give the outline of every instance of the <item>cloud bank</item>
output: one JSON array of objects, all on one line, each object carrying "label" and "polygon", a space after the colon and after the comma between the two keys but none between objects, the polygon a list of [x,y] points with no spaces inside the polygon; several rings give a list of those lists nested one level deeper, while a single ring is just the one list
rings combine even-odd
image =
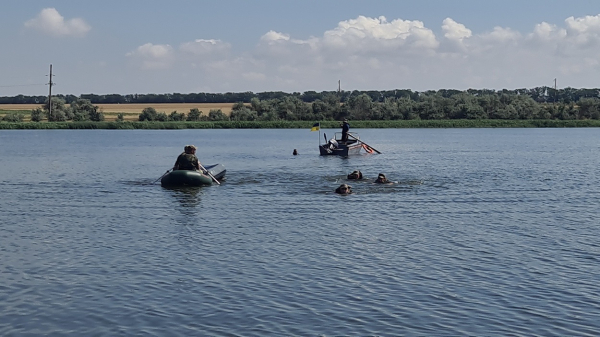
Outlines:
[{"label": "cloud bank", "polygon": [[[600,87],[600,15],[590,15],[581,17],[569,17],[559,24],[544,22],[534,25],[530,31],[522,32],[506,27],[492,27],[487,31],[475,32],[462,23],[450,18],[444,19],[438,27],[427,27],[422,21],[360,16],[340,22],[316,36],[296,37],[284,32],[271,30],[256,38],[256,45],[250,50],[238,51],[230,42],[199,35],[194,41],[176,42],[177,34],[173,32],[173,42],[168,44],[148,43],[135,47],[125,54],[130,70],[149,81],[158,76],[165,87],[176,83],[177,90],[191,92],[200,90],[217,92],[238,91],[279,91],[336,90],[339,79],[346,90],[380,90],[402,88],[417,90],[484,88],[494,89],[531,87],[551,85],[556,77],[565,86],[575,82],[581,87]],[[92,28],[81,18],[66,19],[54,8],[45,8],[34,18],[23,23],[26,28],[56,37],[84,37]]]},{"label": "cloud bank", "polygon": [[54,8],[45,8],[36,17],[25,22],[24,26],[27,28],[32,29],[51,36],[58,37],[68,36],[77,37],[83,37],[90,31],[91,27],[82,19],[76,18],[65,21],[64,17]]},{"label": "cloud bank", "polygon": [[259,37],[253,50],[234,53],[231,43],[205,37],[171,46],[148,43],[134,49],[126,55],[137,61],[131,63],[145,70],[164,69],[163,78],[174,75],[182,83],[189,83],[189,93],[201,88],[205,91],[281,91],[336,90],[338,81],[349,90],[379,90],[399,88],[418,90],[485,88],[494,89],[550,86],[558,76],[564,84],[570,81],[589,87],[599,87],[595,80],[600,77],[600,15],[565,19],[562,25],[542,22],[534,26],[530,32],[520,32],[507,27],[494,27],[488,31],[476,33],[460,22],[447,18],[435,29],[426,27],[424,22],[398,19],[389,20],[382,16],[375,18],[363,16],[343,21],[318,36],[296,38],[284,32],[270,31]]}]

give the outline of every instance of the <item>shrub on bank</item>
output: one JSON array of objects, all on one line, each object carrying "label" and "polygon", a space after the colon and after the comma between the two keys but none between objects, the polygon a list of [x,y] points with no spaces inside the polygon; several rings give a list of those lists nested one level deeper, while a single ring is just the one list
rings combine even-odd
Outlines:
[{"label": "shrub on bank", "polygon": [[2,117],[2,121],[14,123],[17,122],[23,122],[24,116],[24,114],[19,112],[11,112]]}]

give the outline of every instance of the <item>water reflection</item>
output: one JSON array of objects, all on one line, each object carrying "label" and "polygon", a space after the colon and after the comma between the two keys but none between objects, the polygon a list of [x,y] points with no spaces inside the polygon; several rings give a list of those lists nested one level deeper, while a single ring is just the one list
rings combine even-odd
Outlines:
[{"label": "water reflection", "polygon": [[202,197],[202,187],[171,187],[169,188],[163,187],[176,201],[173,206],[175,209],[172,215],[172,219],[175,224],[181,226],[181,231],[182,239],[187,240],[189,239],[189,228],[198,225],[202,220],[200,217],[200,212]]},{"label": "water reflection", "polygon": [[202,187],[162,187],[171,192],[171,194],[180,204],[180,210],[184,213],[191,212],[195,208],[201,204]]}]

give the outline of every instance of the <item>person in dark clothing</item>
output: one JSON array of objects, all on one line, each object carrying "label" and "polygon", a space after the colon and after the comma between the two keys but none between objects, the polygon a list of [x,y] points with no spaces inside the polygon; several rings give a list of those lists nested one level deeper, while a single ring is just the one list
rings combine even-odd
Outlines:
[{"label": "person in dark clothing", "polygon": [[350,194],[352,193],[351,188],[351,186],[346,184],[343,184],[336,188],[335,193],[340,194]]},{"label": "person in dark clothing", "polygon": [[348,140],[348,135],[350,128],[350,126],[347,120],[348,119],[344,119],[342,125],[342,138],[341,140],[345,142]]},{"label": "person in dark clothing", "polygon": [[385,184],[392,183],[386,178],[385,174],[381,173],[379,173],[378,177],[375,181],[375,183]]},{"label": "person in dark clothing", "polygon": [[193,145],[186,145],[184,148],[184,152],[179,155],[173,168],[173,170],[200,170],[200,163],[196,155],[195,155],[197,147]]},{"label": "person in dark clothing", "polygon": [[363,175],[360,170],[356,170],[351,173],[347,175],[347,179],[356,180],[358,180],[363,179]]}]

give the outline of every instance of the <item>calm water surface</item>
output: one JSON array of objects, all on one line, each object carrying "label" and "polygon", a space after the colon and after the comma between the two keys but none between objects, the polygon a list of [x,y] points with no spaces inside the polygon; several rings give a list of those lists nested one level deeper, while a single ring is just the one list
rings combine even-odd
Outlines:
[{"label": "calm water surface", "polygon": [[[72,130],[0,131],[0,336],[50,335],[97,336],[133,335],[148,336],[393,336],[397,335],[600,336],[600,242],[598,238],[600,211],[600,129],[357,129],[363,139],[384,154],[343,158],[318,156],[318,133],[305,130],[280,130],[76,131]],[[222,186],[177,190],[162,188],[156,181],[172,164],[186,143],[199,146],[198,155],[204,164],[223,163],[229,171]],[[356,194],[341,197],[332,192],[352,170],[361,169],[367,181],[351,183]],[[397,183],[381,186],[371,183],[381,171]],[[295,148],[301,155],[290,155]]]}]

